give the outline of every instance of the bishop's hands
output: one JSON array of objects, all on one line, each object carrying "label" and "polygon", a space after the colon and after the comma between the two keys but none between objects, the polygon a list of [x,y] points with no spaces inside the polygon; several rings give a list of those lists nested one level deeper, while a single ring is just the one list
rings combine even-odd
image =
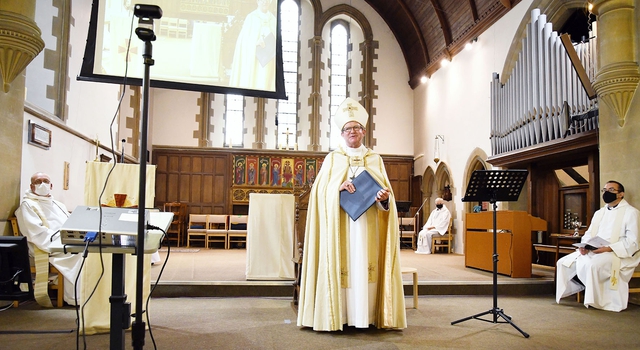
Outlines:
[{"label": "bishop's hands", "polygon": [[[388,188],[383,188],[376,193],[376,201],[381,202],[387,201],[388,200],[390,196],[390,192]],[[344,181],[339,187],[339,191],[347,190],[350,193],[354,193],[356,190],[355,186],[352,182],[348,181]]]},{"label": "bishop's hands", "polygon": [[583,255],[585,255],[591,252],[595,254],[598,254],[608,252],[613,252],[612,248],[611,248],[607,246],[605,247],[601,247],[593,250],[589,250],[583,247],[579,247],[579,252]]},{"label": "bishop's hands", "polygon": [[376,201],[381,202],[387,202],[390,196],[390,192],[388,188],[384,188],[380,190],[379,190],[376,195]]},{"label": "bishop's hands", "polygon": [[350,193],[354,193],[356,190],[355,185],[349,181],[345,181],[340,185],[339,190],[340,191],[346,190]]}]

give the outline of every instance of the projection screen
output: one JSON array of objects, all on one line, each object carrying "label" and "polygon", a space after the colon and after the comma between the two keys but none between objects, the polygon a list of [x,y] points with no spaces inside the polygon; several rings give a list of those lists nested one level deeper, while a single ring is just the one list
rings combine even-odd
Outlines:
[{"label": "projection screen", "polygon": [[270,98],[285,99],[279,13],[280,0],[145,0],[138,2],[127,0],[94,0],[83,62],[78,80],[123,84],[126,70],[127,85],[141,85],[144,72],[143,53],[146,44],[133,33],[138,26],[138,18],[133,16],[133,5],[140,3],[159,6],[163,12],[162,18],[154,20],[154,29],[157,39],[151,42],[154,63],[150,69],[150,83],[151,87],[219,93],[227,93]]}]

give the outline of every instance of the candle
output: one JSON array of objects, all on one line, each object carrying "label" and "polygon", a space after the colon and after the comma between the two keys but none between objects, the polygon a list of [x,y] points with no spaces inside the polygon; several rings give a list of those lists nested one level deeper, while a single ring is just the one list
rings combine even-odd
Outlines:
[{"label": "candle", "polygon": [[95,138],[96,146],[95,157],[95,161],[98,161],[99,159],[99,146],[100,142],[99,141],[98,134],[96,134],[96,140]]}]

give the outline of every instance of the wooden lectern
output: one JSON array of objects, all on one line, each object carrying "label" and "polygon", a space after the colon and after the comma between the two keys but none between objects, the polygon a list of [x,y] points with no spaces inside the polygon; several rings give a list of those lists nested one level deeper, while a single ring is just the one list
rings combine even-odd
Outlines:
[{"label": "wooden lectern", "polygon": [[[531,278],[532,249],[531,231],[547,231],[547,221],[533,216],[523,211],[497,211],[497,252],[500,258],[497,269],[498,273],[517,278]],[[483,212],[466,214],[465,227],[465,266],[489,271],[493,269],[492,251],[493,247],[493,212]]]}]

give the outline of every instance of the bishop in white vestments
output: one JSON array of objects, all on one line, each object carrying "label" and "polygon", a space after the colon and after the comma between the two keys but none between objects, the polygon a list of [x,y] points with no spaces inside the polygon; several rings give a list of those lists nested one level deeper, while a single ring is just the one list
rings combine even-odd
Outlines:
[{"label": "bishop in white vestments", "polygon": [[[399,227],[395,202],[392,198],[391,187],[380,155],[365,147],[362,143],[368,116],[363,106],[350,97],[339,106],[333,122],[341,129],[345,144],[327,155],[311,189],[305,234],[297,326],[311,327],[318,331],[342,330],[344,325],[365,328],[370,327],[399,329],[406,328],[406,316],[399,253]],[[354,221],[340,207],[340,191],[357,192],[352,180],[366,170],[382,187],[375,196],[376,202]]]}]

